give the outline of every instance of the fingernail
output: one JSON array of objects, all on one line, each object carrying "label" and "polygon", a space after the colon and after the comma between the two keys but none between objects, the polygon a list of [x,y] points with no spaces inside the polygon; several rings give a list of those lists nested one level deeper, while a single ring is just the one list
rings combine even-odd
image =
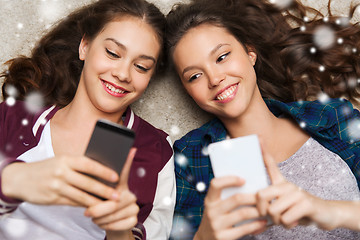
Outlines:
[{"label": "fingernail", "polygon": [[112,199],[114,200],[118,200],[120,196],[120,194],[116,191],[114,191],[112,195]]},{"label": "fingernail", "polygon": [[89,211],[86,210],[84,213],[84,216],[89,217],[90,217],[90,215]]},{"label": "fingernail", "polygon": [[118,175],[116,174],[112,174],[111,180],[114,182],[116,182],[118,179]]}]

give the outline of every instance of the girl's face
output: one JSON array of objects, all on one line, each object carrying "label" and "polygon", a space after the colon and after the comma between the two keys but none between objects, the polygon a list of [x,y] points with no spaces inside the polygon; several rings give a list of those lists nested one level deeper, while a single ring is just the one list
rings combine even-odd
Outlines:
[{"label": "girl's face", "polygon": [[79,55],[81,60],[84,60],[84,65],[78,89],[79,95],[89,102],[99,110],[106,113],[113,113],[122,112],[132,103],[140,97],[145,90],[155,69],[157,59],[161,48],[160,43],[155,32],[152,27],[140,19],[133,17],[125,17],[117,21],[113,21],[107,24],[103,30],[91,41],[87,40],[85,35],[79,47]]},{"label": "girl's face", "polygon": [[242,44],[231,34],[226,29],[208,24],[204,24],[189,30],[182,38],[175,47],[173,54],[173,58],[177,71],[186,90],[201,108],[221,118],[236,118],[244,113],[256,95],[260,95],[257,89],[255,72],[253,66],[256,61],[256,54],[252,50],[247,53]]}]

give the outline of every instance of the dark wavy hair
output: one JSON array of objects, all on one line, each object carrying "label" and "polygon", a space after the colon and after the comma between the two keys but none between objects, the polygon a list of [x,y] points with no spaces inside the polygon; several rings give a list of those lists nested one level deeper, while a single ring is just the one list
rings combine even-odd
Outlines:
[{"label": "dark wavy hair", "polygon": [[[68,16],[58,23],[45,35],[41,38],[33,50],[30,57],[21,56],[10,60],[5,63],[9,68],[1,74],[0,78],[4,78],[4,83],[2,87],[3,98],[5,99],[9,96],[5,88],[10,85],[16,87],[18,94],[17,98],[23,100],[28,93],[32,91],[38,91],[43,95],[46,104],[54,104],[61,107],[66,106],[74,97],[78,84],[83,66],[83,61],[79,60],[79,45],[83,36],[90,40],[94,39],[107,23],[125,16],[133,16],[142,19],[153,27],[158,36],[160,44],[164,46],[165,24],[165,17],[156,6],[143,0],[100,0],[74,11]],[[157,72],[164,64],[164,49],[162,49],[157,64]]]},{"label": "dark wavy hair", "polygon": [[[324,92],[330,97],[344,97],[358,104],[359,91],[358,82],[360,75],[360,29],[358,24],[350,24],[346,19],[333,16],[330,7],[331,0],[328,4],[329,17],[325,17],[317,10],[307,7],[295,1],[286,9],[280,9],[266,0],[193,0],[188,4],[175,5],[167,17],[167,47],[171,56],[178,41],[191,29],[202,24],[207,23],[226,28],[247,50],[250,46],[257,54],[257,60],[255,68],[259,88],[263,97],[275,99],[285,102],[300,100],[312,100],[317,97],[319,93]],[[325,26],[332,31],[341,44],[336,43],[326,48],[317,47],[314,35],[318,30],[320,26]],[[357,5],[350,8],[349,19],[353,17]]]}]

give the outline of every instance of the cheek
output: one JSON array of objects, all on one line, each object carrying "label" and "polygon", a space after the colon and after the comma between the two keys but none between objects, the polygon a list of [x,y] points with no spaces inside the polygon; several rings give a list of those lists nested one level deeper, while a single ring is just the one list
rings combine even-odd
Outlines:
[{"label": "cheek", "polygon": [[142,74],[137,73],[133,76],[135,77],[132,77],[133,85],[137,91],[137,92],[142,93],[145,91],[150,81],[150,77],[142,75]]}]

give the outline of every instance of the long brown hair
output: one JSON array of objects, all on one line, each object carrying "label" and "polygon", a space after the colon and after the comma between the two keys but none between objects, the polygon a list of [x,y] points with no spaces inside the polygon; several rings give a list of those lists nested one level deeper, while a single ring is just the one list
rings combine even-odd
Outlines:
[{"label": "long brown hair", "polygon": [[[286,102],[301,100],[311,100],[317,97],[319,93],[324,92],[330,97],[345,97],[356,103],[359,96],[358,80],[360,76],[360,29],[356,24],[344,23],[344,19],[333,16],[330,10],[330,0],[328,5],[329,16],[325,18],[321,13],[314,9],[304,6],[295,0],[287,9],[280,9],[266,0],[193,0],[188,4],[180,4],[175,6],[167,16],[167,46],[171,55],[175,46],[188,30],[202,24],[207,23],[226,28],[245,48],[249,46],[254,49],[257,54],[257,60],[255,68],[259,88],[263,97],[275,99]],[[314,37],[320,26],[325,26],[332,31],[339,42],[325,48],[317,46]],[[350,20],[357,6],[353,6],[349,13]]]},{"label": "long brown hair", "polygon": [[[4,78],[4,83],[2,87],[3,99],[9,97],[5,87],[12,85],[17,89],[18,93],[17,99],[23,100],[30,91],[38,91],[43,95],[46,104],[55,104],[62,107],[68,104],[74,97],[78,84],[83,65],[83,61],[79,60],[79,45],[83,35],[89,40],[94,39],[107,23],[127,15],[143,19],[154,29],[158,36],[159,41],[163,46],[165,31],[165,17],[156,6],[143,0],[99,0],[92,4],[83,7],[73,12],[52,28],[52,30],[42,37],[33,50],[30,57],[21,56],[10,60],[6,62],[8,69],[1,74],[0,77]],[[157,65],[157,69],[163,66],[163,60],[164,52],[162,48]]]}]

